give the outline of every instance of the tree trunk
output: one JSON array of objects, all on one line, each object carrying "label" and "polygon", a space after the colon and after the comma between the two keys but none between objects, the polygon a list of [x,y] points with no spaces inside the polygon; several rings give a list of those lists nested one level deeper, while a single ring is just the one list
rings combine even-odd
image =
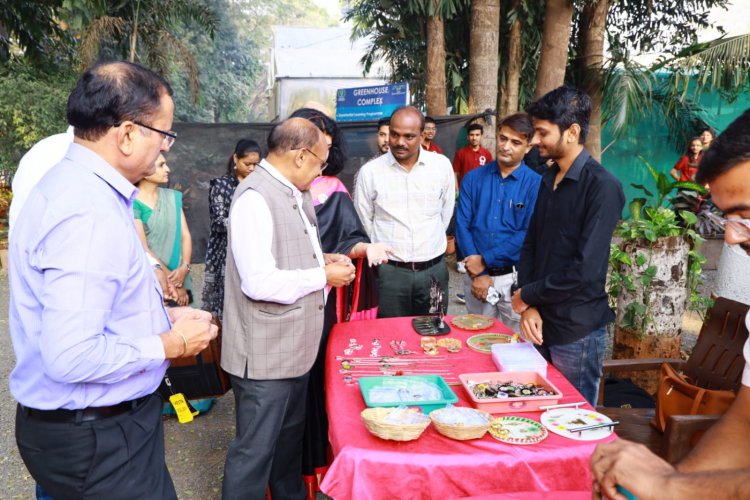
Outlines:
[{"label": "tree trunk", "polygon": [[592,103],[589,131],[585,145],[588,151],[597,161],[601,161],[601,135],[602,131],[601,114],[603,79],[602,71],[604,56],[604,45],[606,22],[609,0],[599,0],[594,4],[586,4],[582,12],[579,29],[580,39],[579,43],[580,65],[579,72],[582,89],[590,96]]},{"label": "tree trunk", "polygon": [[564,84],[573,12],[573,5],[571,0],[547,0],[546,6],[542,44],[539,63],[537,70],[537,80],[534,98],[535,99]]},{"label": "tree trunk", "polygon": [[[653,244],[653,248],[635,243],[624,244],[622,248],[629,255],[632,262],[636,262],[639,254],[647,259],[643,265],[631,268],[631,274],[635,287],[634,291],[622,290],[618,297],[615,336],[613,348],[613,358],[618,359],[643,358],[679,358],[683,315],[685,311],[688,295],[687,282],[689,244],[680,236],[660,238]],[[656,373],[635,372],[622,375],[631,378],[637,384],[653,395],[658,384]],[[645,325],[641,326],[641,320],[637,318],[635,326],[627,326],[626,317],[628,304],[642,304],[645,308],[645,313],[638,318],[646,317]],[[649,266],[656,266],[656,273],[647,289],[643,286],[641,280]]]},{"label": "tree trunk", "polygon": [[[471,0],[471,20],[470,43],[469,78],[468,113],[482,112],[489,109],[497,114],[499,51],[500,0]],[[491,151],[495,151],[495,135],[493,125],[484,122],[483,146]]]},{"label": "tree trunk", "polygon": [[445,48],[444,27],[443,19],[437,16],[428,16],[427,21],[427,56],[426,79],[426,109],[428,115],[434,115],[438,116],[447,114],[447,109],[446,104],[447,100],[445,64],[446,60]]},{"label": "tree trunk", "polygon": [[[522,66],[522,42],[521,38],[522,32],[521,19],[517,17],[511,28],[508,39],[508,60],[507,73],[505,81],[505,86],[501,103],[500,116],[506,116],[518,112],[520,81]],[[512,9],[517,9],[520,0],[515,0]]]}]

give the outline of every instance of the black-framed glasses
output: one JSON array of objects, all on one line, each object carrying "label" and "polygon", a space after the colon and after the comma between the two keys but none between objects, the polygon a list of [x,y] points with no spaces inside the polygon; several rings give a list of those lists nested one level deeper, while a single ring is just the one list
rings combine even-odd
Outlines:
[{"label": "black-framed glasses", "polygon": [[302,149],[309,152],[311,154],[317,159],[321,162],[321,172],[325,170],[328,166],[328,162],[322,159],[312,151],[310,149],[306,148],[300,148]]},{"label": "black-framed glasses", "polygon": [[155,132],[162,134],[164,137],[163,139],[166,144],[167,148],[171,148],[175,141],[177,137],[177,133],[172,131],[164,131],[142,123],[134,120],[133,123],[140,126]]}]

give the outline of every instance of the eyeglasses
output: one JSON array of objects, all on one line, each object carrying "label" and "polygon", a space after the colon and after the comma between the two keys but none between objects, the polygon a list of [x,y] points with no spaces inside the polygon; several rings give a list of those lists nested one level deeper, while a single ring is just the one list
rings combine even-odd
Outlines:
[{"label": "eyeglasses", "polygon": [[437,128],[435,127],[426,127],[425,126],[424,131],[428,132],[432,132],[437,130]]},{"label": "eyeglasses", "polygon": [[133,123],[150,130],[161,134],[164,136],[163,139],[165,144],[167,148],[171,148],[175,141],[177,137],[177,133],[170,131],[164,131],[142,123],[134,120]]},{"label": "eyeglasses", "polygon": [[325,170],[328,166],[328,162],[322,159],[312,151],[310,149],[306,148],[299,148],[308,152],[321,162],[321,172]]},{"label": "eyeglasses", "polygon": [[704,212],[709,219],[719,225],[726,230],[727,228],[731,228],[736,233],[741,236],[750,238],[750,219],[732,218],[728,218],[722,217],[712,212],[708,211]]}]

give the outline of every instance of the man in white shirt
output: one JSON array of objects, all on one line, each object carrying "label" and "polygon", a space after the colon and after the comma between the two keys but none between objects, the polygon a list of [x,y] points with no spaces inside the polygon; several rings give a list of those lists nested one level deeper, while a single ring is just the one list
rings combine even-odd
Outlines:
[{"label": "man in white shirt", "polygon": [[267,485],[273,498],[305,498],[301,461],[307,381],[320,344],[327,286],[337,287],[350,283],[356,272],[348,257],[337,254],[323,254],[309,190],[311,182],[327,167],[328,148],[323,135],[311,121],[301,118],[292,118],[272,128],[268,138],[269,155],[236,189],[229,216],[221,366],[230,374],[236,405],[236,436],[229,448],[225,466],[222,499],[265,499]]},{"label": "man in white shirt", "polygon": [[445,235],[455,204],[455,179],[450,161],[444,155],[424,150],[420,145],[425,122],[422,113],[413,106],[398,108],[391,116],[389,132],[389,151],[364,165],[360,171],[354,194],[355,207],[371,240],[390,245],[396,252],[393,259],[379,269],[379,304],[378,317],[393,317],[430,314],[430,295],[432,278],[437,278],[444,298],[442,302],[443,313],[447,305],[448,272],[444,259],[447,244]]},{"label": "man in white shirt", "polygon": [[[591,457],[591,469],[594,476],[594,490],[607,498],[623,498],[616,490],[617,484],[642,500],[653,498],[750,498],[750,381],[750,339],[743,348],[746,363],[739,392],[730,409],[706,434],[691,453],[675,467],[648,451],[646,447],[623,440],[598,446]],[[714,203],[724,214],[721,220],[725,230],[725,242],[738,245],[750,256],[750,108],[733,122],[712,144],[702,157],[696,179],[701,185],[708,182]],[[745,322],[750,329],[750,313]]]}]

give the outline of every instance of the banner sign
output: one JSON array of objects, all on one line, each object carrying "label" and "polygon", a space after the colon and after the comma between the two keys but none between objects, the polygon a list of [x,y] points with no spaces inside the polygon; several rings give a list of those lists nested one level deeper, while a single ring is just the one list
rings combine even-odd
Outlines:
[{"label": "banner sign", "polygon": [[376,120],[385,117],[389,117],[397,108],[408,104],[409,100],[408,83],[402,83],[343,89],[337,90],[336,103],[336,121],[345,121]]}]

